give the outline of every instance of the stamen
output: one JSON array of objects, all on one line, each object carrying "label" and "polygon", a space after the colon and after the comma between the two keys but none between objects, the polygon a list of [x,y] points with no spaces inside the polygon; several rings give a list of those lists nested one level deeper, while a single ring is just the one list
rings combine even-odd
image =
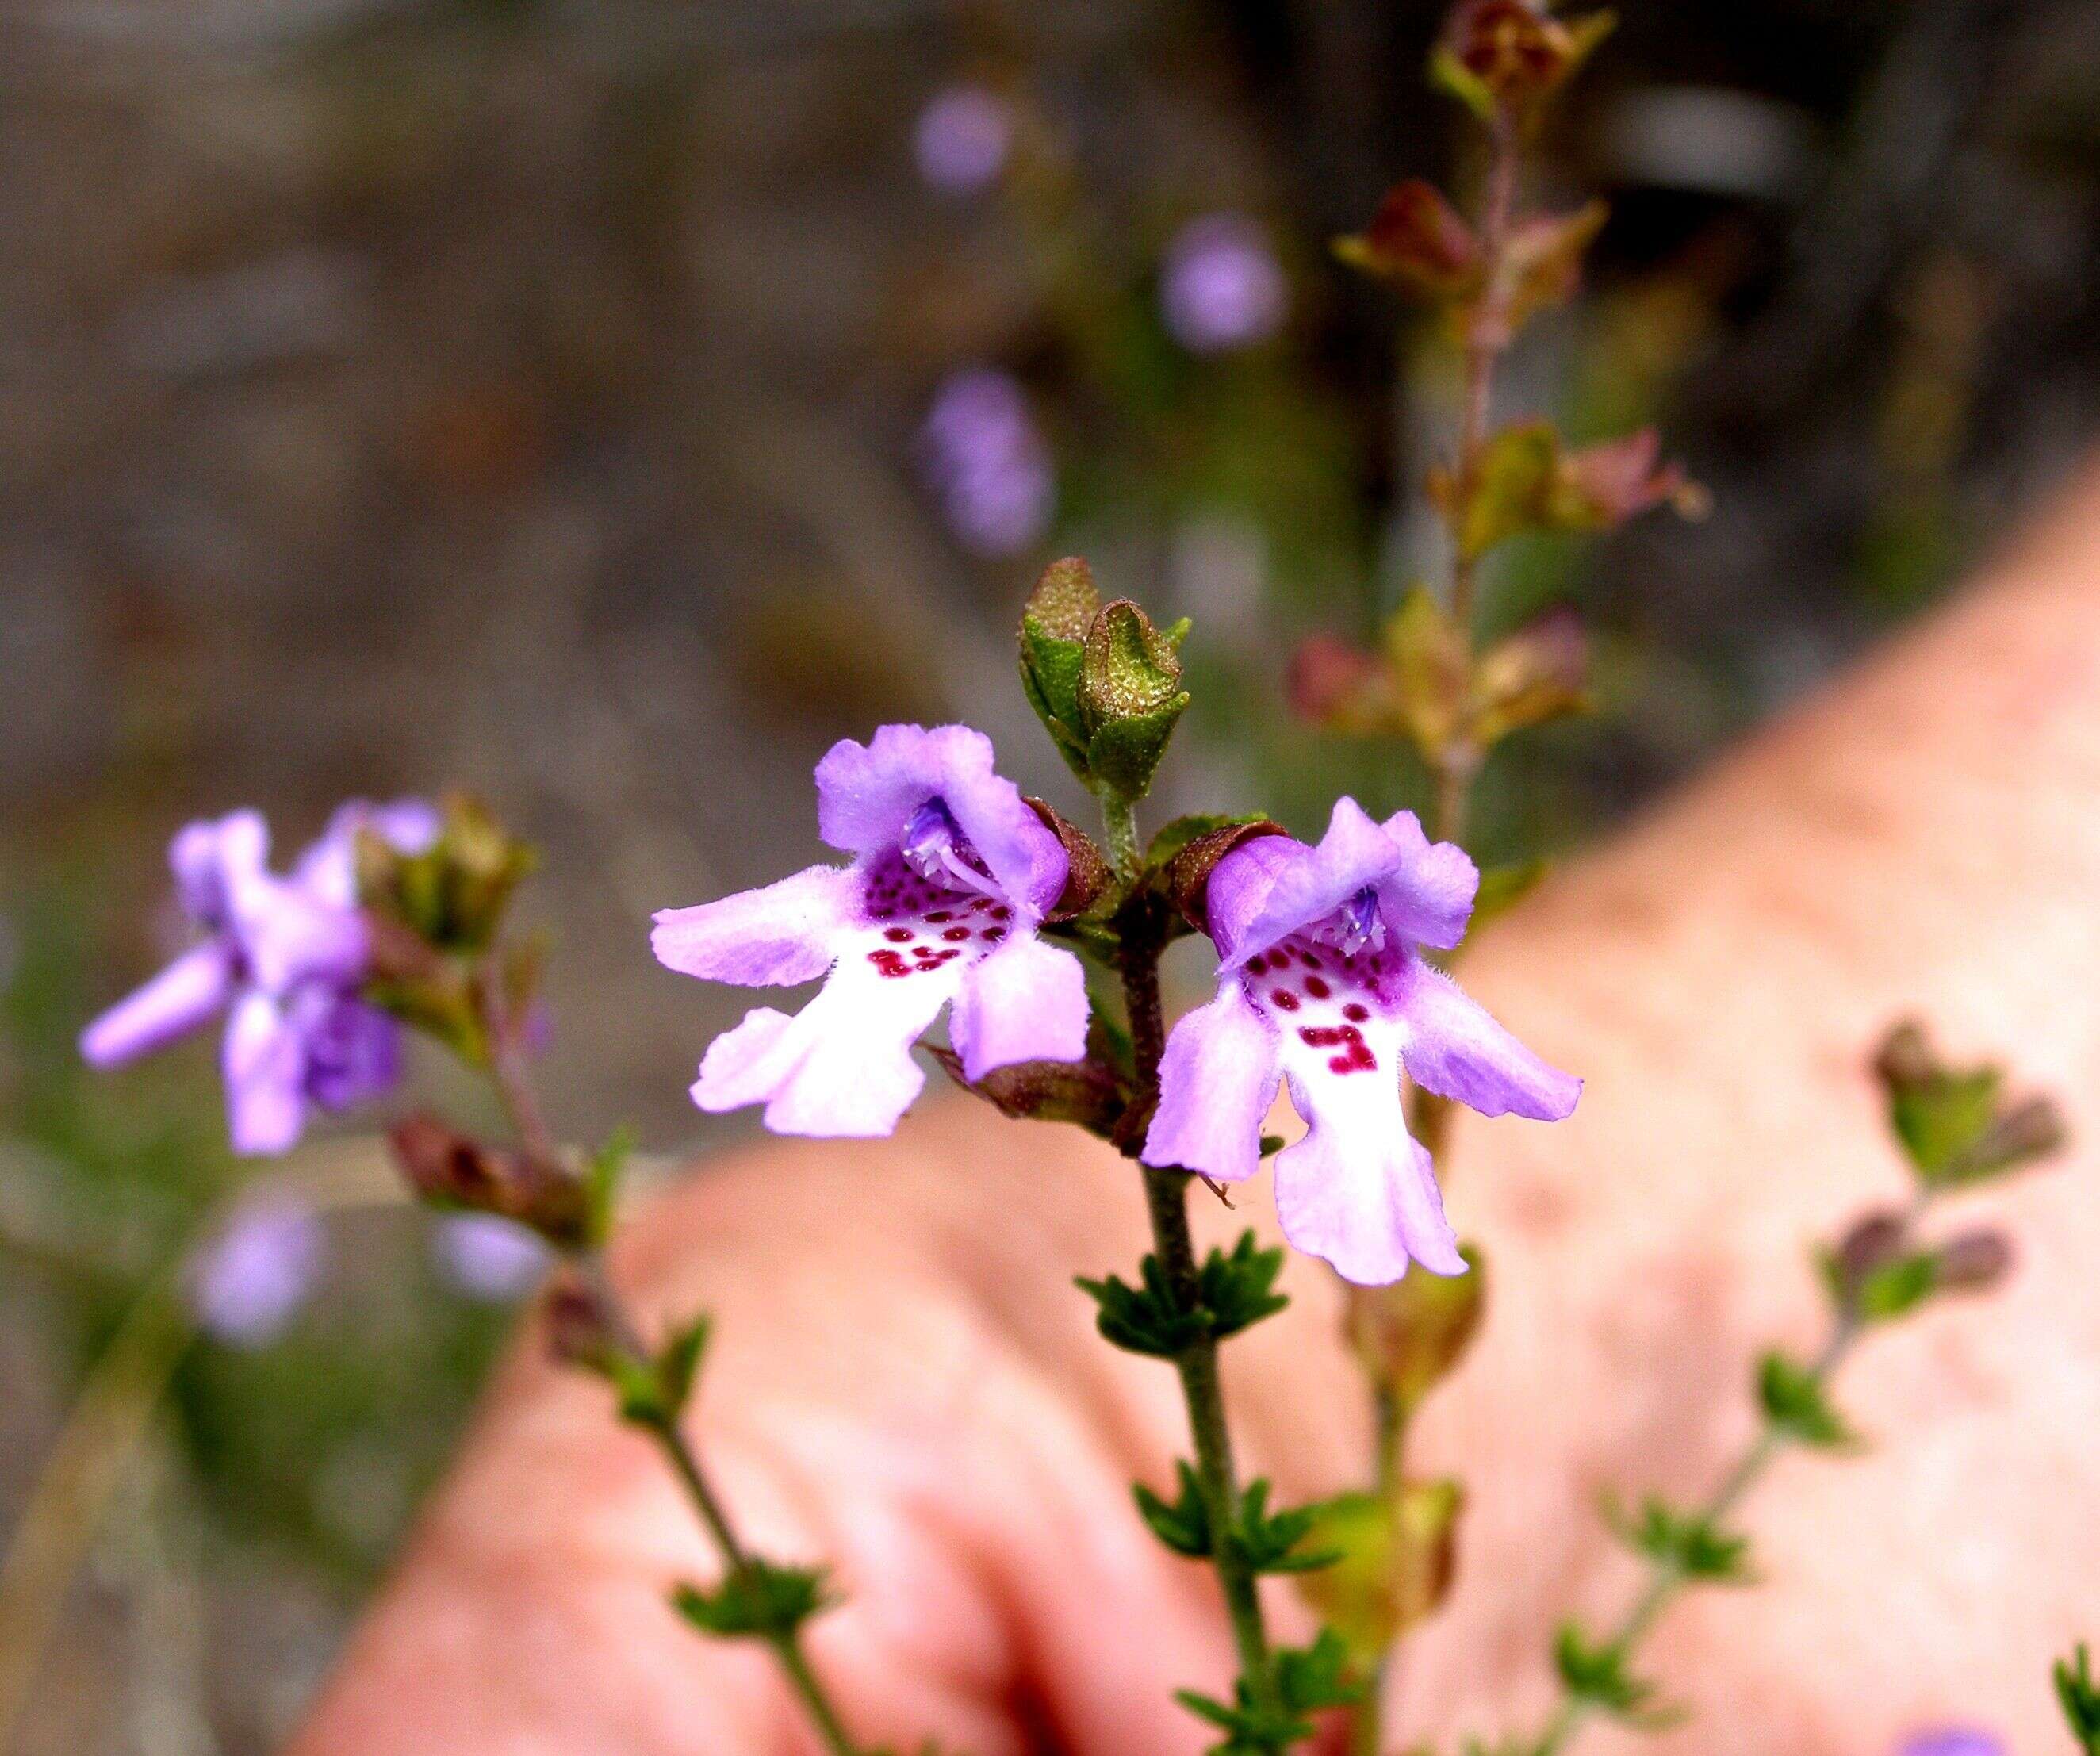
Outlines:
[{"label": "stamen", "polygon": [[1379,915],[1374,889],[1367,886],[1356,893],[1313,931],[1312,937],[1336,946],[1346,957],[1352,955],[1367,944],[1374,950],[1382,949],[1386,931]]},{"label": "stamen", "polygon": [[957,887],[998,900],[1004,900],[995,883],[973,863],[973,857],[943,801],[936,796],[918,806],[908,819],[900,838],[898,850],[901,858],[920,877],[946,888]]}]

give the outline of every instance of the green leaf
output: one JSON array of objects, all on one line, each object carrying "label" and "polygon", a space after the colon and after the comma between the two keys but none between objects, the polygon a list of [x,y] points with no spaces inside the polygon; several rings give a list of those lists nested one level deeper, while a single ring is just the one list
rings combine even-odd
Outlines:
[{"label": "green leaf", "polygon": [[1846,1449],[1859,1444],[1858,1437],[1831,1405],[1815,1374],[1775,1351],[1762,1357],[1758,1371],[1758,1398],[1767,1418],[1785,1436],[1800,1444],[1820,1449]]},{"label": "green leaf", "polygon": [[1447,48],[1440,46],[1432,52],[1428,69],[1428,83],[1461,102],[1482,123],[1492,125],[1497,120],[1498,107],[1493,90],[1473,73]]},{"label": "green leaf", "polygon": [[586,1245],[595,1246],[610,1234],[616,1205],[620,1183],[635,1145],[635,1137],[630,1127],[624,1124],[615,1128],[600,1148],[588,1156],[584,1169],[585,1227]]},{"label": "green leaf", "polygon": [[1039,578],[1027,602],[1019,632],[1019,664],[1025,694],[1065,761],[1083,781],[1087,780],[1086,734],[1080,724],[1078,694],[1087,630],[1099,609],[1099,598],[1088,564],[1074,557],[1052,563]]},{"label": "green leaf", "polygon": [[1160,1541],[1173,1552],[1192,1559],[1206,1559],[1212,1553],[1207,1511],[1194,1469],[1186,1460],[1176,1460],[1179,1497],[1171,1504],[1140,1483],[1133,1490],[1141,1518]]},{"label": "green leaf", "polygon": [[1222,829],[1267,821],[1263,814],[1189,814],[1170,820],[1154,835],[1145,853],[1144,863],[1149,871],[1161,871],[1194,840]]},{"label": "green leaf", "polygon": [[2055,1690],[2064,1718],[2084,1756],[2100,1756],[2100,1685],[2097,1685],[2090,1668],[2088,1647],[2080,1642],[2071,1657],[2057,1661],[2053,1671]]},{"label": "green leaf", "polygon": [[1646,1497],[1638,1516],[1630,1515],[1608,1502],[1604,1511],[1608,1524],[1630,1546],[1687,1579],[1714,1583],[1745,1584],[1753,1579],[1746,1564],[1748,1538],[1726,1532],[1703,1515],[1676,1511],[1657,1497]]},{"label": "green leaf", "polygon": [[1961,1072],[1942,1071],[1917,1085],[1902,1088],[1891,1093],[1890,1122],[1920,1177],[1930,1185],[1947,1180],[1957,1168],[1964,1155],[1983,1139],[1996,1114],[2004,1079],[2000,1070],[1987,1066]]},{"label": "green leaf", "polygon": [[729,1573],[712,1593],[687,1583],[677,1586],[673,1595],[673,1607],[692,1626],[717,1637],[779,1639],[792,1634],[803,1623],[836,1603],[823,1568],[783,1567],[756,1557]]},{"label": "green leaf", "polygon": [[1282,1648],[1275,1654],[1275,1675],[1278,1694],[1287,1711],[1301,1714],[1348,1705],[1360,1698],[1363,1690],[1349,1675],[1350,1657],[1347,1645],[1332,1629],[1323,1629],[1312,1643],[1303,1648]]},{"label": "green leaf", "polygon": [[1861,1275],[1854,1297],[1854,1310],[1864,1321],[1887,1321],[1906,1314],[1920,1306],[1938,1290],[1939,1283],[1939,1259],[1937,1251],[1928,1251],[1906,1254]]},{"label": "green leaf", "polygon": [[1556,1637],[1554,1655],[1556,1670],[1568,1692],[1608,1714],[1637,1722],[1645,1718],[1656,1692],[1652,1683],[1633,1676],[1628,1669],[1629,1656],[1622,1646],[1608,1643],[1591,1646],[1578,1625],[1571,1621],[1562,1625]]},{"label": "green leaf", "polygon": [[1243,1234],[1229,1255],[1213,1247],[1198,1268],[1193,1306],[1183,1306],[1155,1255],[1148,1254],[1141,1261],[1139,1283],[1134,1286],[1114,1274],[1099,1281],[1081,1277],[1076,1283],[1097,1302],[1097,1328],[1104,1338],[1130,1352],[1172,1359],[1205,1340],[1220,1340],[1285,1308],[1288,1298],[1273,1291],[1273,1282],[1282,1271],[1282,1250],[1261,1250],[1251,1230]]},{"label": "green leaf", "polygon": [[665,1342],[655,1362],[664,1409],[669,1418],[675,1419],[686,1406],[711,1334],[711,1318],[703,1313],[673,1330]]},{"label": "green leaf", "polygon": [[1319,1520],[1320,1510],[1317,1504],[1269,1515],[1266,1508],[1270,1485],[1265,1478],[1256,1478],[1244,1490],[1228,1541],[1251,1570],[1257,1573],[1305,1573],[1325,1568],[1339,1558],[1332,1548],[1301,1546]]},{"label": "green leaf", "polygon": [[1103,724],[1092,735],[1086,747],[1087,772],[1091,783],[1118,798],[1133,802],[1145,796],[1179,719],[1189,704],[1190,697],[1185,692],[1176,695],[1149,713],[1123,717]]}]

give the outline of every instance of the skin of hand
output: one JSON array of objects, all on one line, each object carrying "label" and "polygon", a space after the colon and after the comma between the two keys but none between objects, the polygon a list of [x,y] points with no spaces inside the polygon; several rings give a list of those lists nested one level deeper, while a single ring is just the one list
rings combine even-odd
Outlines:
[{"label": "skin of hand", "polygon": [[[1530,1725],[1549,1698],[1548,1643],[1561,1614],[1608,1621],[1639,1577],[1595,1516],[1602,1489],[1695,1499],[1749,1433],[1751,1364],[1765,1345],[1812,1348],[1824,1318],[1805,1246],[1905,1189],[1865,1063],[1892,1018],[1916,1012],[1956,1057],[1999,1057],[2067,1105],[2073,1150],[1941,1217],[2000,1224],[2020,1258],[2010,1285],[1868,1338],[1837,1394],[1875,1444],[1861,1457],[1785,1456],[1743,1513],[1762,1584],[1689,1594],[1667,1617],[1639,1664],[1692,1717],[1659,1737],[1593,1726],[1588,1749],[1861,1756],[1924,1724],[1982,1723],[2024,1753],[2068,1748],[2049,1699],[2049,1660],[2100,1628],[2100,472],[2092,472],[1983,585],[1555,880],[1468,953],[1463,978],[1525,1041],[1589,1082],[1576,1118],[1557,1127],[1462,1117],[1447,1190],[1455,1222],[1490,1254],[1490,1316],[1474,1354],[1419,1418],[1414,1467],[1461,1474],[1469,1489],[1458,1579],[1449,1606],[1407,1646],[1396,1676],[1392,1747]],[[615,1273],[653,1319],[708,1307],[720,1320],[693,1428],[739,1520],[763,1552],[834,1563],[847,1604],[812,1626],[812,1655],[864,1739],[1002,1755],[1162,1756],[1206,1742],[1169,1688],[1226,1688],[1230,1649],[1209,1573],[1161,1551],[1132,1511],[1130,1480],[1166,1486],[1187,1435],[1171,1371],[1102,1344],[1070,1277],[1133,1265],[1144,1227],[1136,1171],[1074,1131],[1010,1123],[960,1099],[929,1102],[889,1142],[769,1142],[714,1166],[639,1215],[619,1242]],[[293,1756],[509,1756],[801,1752],[810,1746],[763,1652],[696,1638],[664,1605],[671,1582],[712,1574],[708,1549],[649,1445],[613,1425],[604,1388],[553,1367],[529,1333],[301,1736]],[[1361,1388],[1339,1343],[1337,1289],[1317,1263],[1290,1264],[1291,1308],[1224,1349],[1242,1472],[1271,1474],[1285,1502],[1352,1485],[1366,1455]],[[1228,1214],[1198,1189],[1198,1224],[1216,1239],[1273,1220],[1260,1182]],[[1308,1631],[1286,1583],[1271,1582],[1273,1621],[1292,1637]]]}]

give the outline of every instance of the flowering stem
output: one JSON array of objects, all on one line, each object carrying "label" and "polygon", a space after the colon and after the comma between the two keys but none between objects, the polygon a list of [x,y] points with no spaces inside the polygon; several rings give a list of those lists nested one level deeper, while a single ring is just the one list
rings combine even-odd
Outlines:
[{"label": "flowering stem", "polygon": [[1110,862],[1118,875],[1127,880],[1136,876],[1139,865],[1140,854],[1133,808],[1130,802],[1112,793],[1103,793],[1101,802]]},{"label": "flowering stem", "polygon": [[[1465,351],[1465,387],[1458,457],[1457,506],[1464,508],[1477,481],[1491,415],[1493,373],[1499,356],[1508,343],[1505,313],[1499,308],[1502,258],[1507,245],[1514,205],[1520,158],[1520,135],[1511,120],[1502,115],[1493,126],[1488,188],[1478,231],[1485,291],[1467,327]],[[1476,605],[1477,563],[1462,544],[1453,563],[1451,608],[1454,619],[1470,640]]]},{"label": "flowering stem", "polygon": [[[1176,1356],[1196,1456],[1196,1475],[1213,1542],[1211,1557],[1233,1627],[1242,1685],[1255,1705],[1273,1710],[1277,1704],[1268,1637],[1253,1571],[1226,1534],[1235,1524],[1241,1498],[1225,1414],[1215,1340],[1206,1337]],[[1128,1017],[1140,1107],[1156,1101],[1165,1030],[1158,973],[1159,946],[1156,934],[1125,929],[1118,964]],[[1184,1309],[1193,1309],[1199,1301],[1197,1259],[1186,1211],[1189,1174],[1176,1168],[1141,1167],[1156,1254],[1174,1297]],[[1123,836],[1110,808],[1110,836],[1136,847],[1127,804],[1121,805]]]},{"label": "flowering stem", "polygon": [[[488,1048],[488,1071],[501,1106],[525,1154],[543,1164],[559,1167],[563,1162],[533,1085],[514,1021],[510,1015],[491,960],[476,973],[475,1000]],[[660,1410],[638,1416],[635,1423],[649,1434],[697,1512],[731,1577],[749,1574],[754,1562],[673,1411]],[[862,1756],[809,1661],[797,1625],[769,1630],[763,1635],[829,1756]],[[638,1365],[651,1361],[654,1354],[610,1277],[602,1251],[593,1246],[574,1248],[566,1253],[620,1352]]]},{"label": "flowering stem", "polygon": [[[1746,1495],[1790,1441],[1783,1428],[1767,1414],[1754,1436],[1693,1516],[1700,1523],[1717,1529]],[[1677,1594],[1693,1578],[1675,1559],[1651,1555],[1649,1577],[1611,1633],[1603,1651],[1628,1661]],[[1557,1756],[1599,1705],[1592,1697],[1568,1692],[1537,1740],[1522,1747],[1525,1756]],[[1816,1392],[1824,1390],[1862,1334],[1857,1314],[1841,1312],[1824,1345],[1807,1372],[1808,1380]]]},{"label": "flowering stem", "polygon": [[[673,1415],[665,1412],[638,1421],[652,1438],[712,1537],[724,1564],[733,1576],[749,1573],[754,1564],[699,1457]],[[830,1756],[859,1756],[859,1752],[803,1650],[799,1627],[772,1630],[764,1636]],[[651,1356],[633,1317],[611,1282],[602,1252],[593,1249],[575,1252],[571,1260],[620,1348],[638,1364]]]}]

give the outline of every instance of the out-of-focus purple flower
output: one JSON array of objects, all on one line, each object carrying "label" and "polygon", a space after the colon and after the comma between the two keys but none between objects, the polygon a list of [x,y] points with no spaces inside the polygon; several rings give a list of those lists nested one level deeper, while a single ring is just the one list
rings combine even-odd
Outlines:
[{"label": "out-of-focus purple flower", "polygon": [[1164,258],[1160,288],[1162,312],[1168,329],[1184,346],[1198,354],[1228,351],[1263,342],[1278,330],[1286,313],[1288,295],[1285,276],[1261,227],[1245,214],[1220,213],[1201,217],[1185,224],[1170,242]]},{"label": "out-of-focus purple flower", "polygon": [[1008,105],[997,94],[981,86],[964,84],[950,87],[937,94],[921,111],[915,127],[914,148],[920,174],[929,185],[946,194],[977,194],[995,181],[1004,166],[1012,143],[1012,120]]},{"label": "out-of-focus purple flower", "polygon": [[492,1302],[506,1302],[521,1297],[534,1286],[547,1267],[550,1255],[545,1242],[526,1227],[495,1215],[464,1214],[445,1217],[432,1229],[432,1255],[441,1272],[470,1297]]},{"label": "out-of-focus purple flower", "polygon": [[1035,930],[1064,889],[1069,859],[1060,840],[995,767],[990,740],[968,727],[894,725],[880,728],[869,744],[841,740],[816,768],[820,834],[829,845],[855,857],[848,867],[816,866],[770,886],[699,907],[657,912],[651,945],[660,963],[685,974],[744,986],[795,985],[825,977],[824,988],[795,1017],[760,1007],[708,1048],[692,1095],[709,1112],[764,1102],[765,1124],[776,1132],[826,1137],[889,1134],[924,1083],[911,1048],[951,1000],[950,1038],[968,1080],[1024,1061],[1076,1061],[1084,1055],[1088,1005],[1082,968],[1071,952],[1043,943]]},{"label": "out-of-focus purple flower", "polygon": [[1898,1756],[2006,1756],[2005,1744],[1994,1735],[1973,1727],[1954,1727],[1931,1730],[1915,1734],[1902,1745]]},{"label": "out-of-focus purple flower", "polygon": [[241,1348],[258,1348],[276,1338],[315,1291],[326,1262],[326,1235],[322,1217],[305,1202],[284,1194],[258,1197],[237,1211],[226,1227],[199,1251],[189,1266],[188,1293],[201,1328],[223,1342]]},{"label": "out-of-focus purple flower", "polygon": [[975,553],[989,557],[1012,554],[1037,541],[1048,527],[1055,499],[1055,480],[1049,452],[1034,421],[1026,393],[1012,376],[992,368],[972,368],[953,373],[939,386],[920,432],[920,450],[924,470],[959,541]]},{"label": "out-of-focus purple flower", "polygon": [[338,1110],[386,1089],[399,1074],[399,1030],[390,1019],[357,998],[369,957],[369,930],[355,901],[354,836],[367,825],[411,851],[435,832],[435,816],[421,805],[346,805],[287,878],[267,869],[268,830],[259,814],[249,810],[187,825],[172,841],[170,857],[181,908],[204,937],[143,986],[90,1023],[80,1039],[82,1057],[99,1069],[121,1066],[198,1028],[223,1012],[227,1018],[222,1057],[233,1145],[241,1154],[282,1153],[298,1140],[310,1106]]},{"label": "out-of-focus purple flower", "polygon": [[1147,1164],[1182,1167],[1221,1181],[1242,1180],[1258,1168],[1262,1123],[1282,1076],[1308,1132],[1277,1157],[1274,1195],[1286,1238],[1357,1284],[1383,1285],[1401,1277],[1411,1259],[1437,1274],[1465,1273],[1426,1151],[1406,1132],[1399,1076],[1483,1113],[1559,1120],[1573,1111],[1582,1082],[1541,1061],[1419,955],[1421,946],[1450,949],[1462,939],[1478,885],[1478,869],[1455,844],[1430,843],[1409,811],[1377,823],[1344,796],[1317,847],[1275,835],[1248,841],[1219,862],[1205,891],[1208,922],[1222,962],[1215,999],[1176,1024],[1162,1062],[1160,1102],[1141,1154]]}]

